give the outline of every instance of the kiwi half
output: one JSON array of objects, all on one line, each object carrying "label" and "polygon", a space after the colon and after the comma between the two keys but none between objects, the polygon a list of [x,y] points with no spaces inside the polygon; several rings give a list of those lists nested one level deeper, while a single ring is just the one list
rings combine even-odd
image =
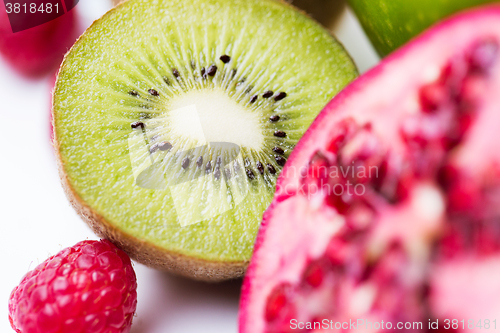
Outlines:
[{"label": "kiwi half", "polygon": [[315,22],[284,3],[268,0],[129,0],[112,9],[86,31],[66,56],[59,73],[53,98],[54,143],[63,185],[72,205],[98,235],[111,239],[141,263],[198,279],[215,281],[242,276],[251,256],[255,237],[262,214],[272,198],[277,177],[293,147],[325,104],[357,75],[355,67],[341,45]]}]

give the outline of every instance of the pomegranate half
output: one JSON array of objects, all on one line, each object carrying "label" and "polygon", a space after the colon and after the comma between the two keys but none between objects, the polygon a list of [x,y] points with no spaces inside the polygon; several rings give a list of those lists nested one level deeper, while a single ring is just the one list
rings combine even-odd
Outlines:
[{"label": "pomegranate half", "polygon": [[314,332],[332,330],[346,331],[355,328],[364,332],[400,328],[416,332],[436,330],[479,332],[487,328],[500,330],[500,6],[493,5],[458,15],[432,28],[350,85],[325,108],[293,151],[278,181],[275,199],[265,214],[257,239],[254,255],[243,285],[239,323],[240,333]]}]

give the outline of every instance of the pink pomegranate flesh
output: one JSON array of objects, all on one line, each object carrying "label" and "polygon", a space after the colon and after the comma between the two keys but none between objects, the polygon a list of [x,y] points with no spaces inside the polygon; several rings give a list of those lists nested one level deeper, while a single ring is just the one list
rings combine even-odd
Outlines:
[{"label": "pink pomegranate flesh", "polygon": [[279,179],[275,199],[264,215],[253,258],[243,285],[239,325],[241,333],[315,332],[332,330],[345,331],[354,329],[365,332],[392,329],[418,331],[482,332],[487,328],[500,331],[500,6],[494,5],[458,15],[434,27],[347,87],[321,113],[292,153]]}]

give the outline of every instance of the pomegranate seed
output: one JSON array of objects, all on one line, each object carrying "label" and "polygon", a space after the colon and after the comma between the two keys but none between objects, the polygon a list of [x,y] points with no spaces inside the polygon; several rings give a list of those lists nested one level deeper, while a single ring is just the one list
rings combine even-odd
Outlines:
[{"label": "pomegranate seed", "polygon": [[422,120],[420,116],[411,116],[404,120],[401,126],[400,132],[402,137],[404,141],[410,144],[415,144],[422,147],[428,144],[427,138],[425,138],[422,132]]},{"label": "pomegranate seed", "polygon": [[344,266],[349,260],[349,249],[348,244],[349,243],[335,235],[330,241],[327,248],[325,255],[331,265],[335,267],[340,266]]},{"label": "pomegranate seed", "polygon": [[465,133],[469,130],[472,125],[474,119],[474,115],[470,114],[464,114],[454,121],[451,125],[451,127],[444,139],[443,145],[449,149],[451,149],[459,144],[463,140]]},{"label": "pomegranate seed", "polygon": [[437,176],[438,183],[445,189],[449,189],[458,180],[460,176],[460,172],[459,171],[455,166],[447,164],[448,165],[443,165],[439,170]]},{"label": "pomegranate seed", "polygon": [[379,153],[381,149],[378,138],[367,128],[363,128],[363,129],[357,132],[355,136],[345,143],[344,147],[340,148],[339,155],[341,158],[342,164],[345,166],[349,165],[353,162],[360,161],[366,161],[372,158]]},{"label": "pomegranate seed", "polygon": [[325,185],[328,181],[330,163],[327,157],[320,151],[316,151],[312,157],[305,173],[302,177],[302,183],[307,191],[307,193],[317,190]]},{"label": "pomegranate seed", "polygon": [[459,111],[466,110],[476,109],[480,97],[484,92],[487,88],[487,81],[484,77],[474,74],[466,77],[461,84],[458,99],[458,103]]},{"label": "pomegranate seed", "polygon": [[375,190],[391,203],[394,204],[403,200],[407,197],[414,181],[414,172],[410,166],[394,168],[389,173],[387,161],[381,164],[380,177],[380,181],[377,182]]},{"label": "pomegranate seed", "polygon": [[456,182],[448,191],[448,205],[450,210],[461,212],[471,211],[474,207],[478,207],[480,203],[480,195],[479,191],[475,186],[473,181],[471,179],[470,181],[466,180],[464,174],[460,181]]},{"label": "pomegranate seed", "polygon": [[500,246],[498,242],[500,238],[499,225],[497,221],[491,221],[487,220],[482,222],[475,226],[477,228],[476,232],[474,236],[474,242],[477,252],[485,256],[492,254],[496,252]]},{"label": "pomegranate seed", "polygon": [[497,41],[493,39],[488,39],[481,42],[473,46],[468,59],[471,71],[476,72],[484,73],[488,71],[494,64],[498,57],[499,49],[499,45]]},{"label": "pomegranate seed", "polygon": [[407,173],[402,176],[400,176],[396,185],[395,194],[391,197],[389,197],[390,201],[394,203],[399,202],[405,199],[409,196],[410,189],[413,187],[414,177],[409,173]]},{"label": "pomegranate seed", "polygon": [[[336,209],[340,214],[344,214],[348,211],[351,206],[352,199],[348,196],[344,195],[344,193],[340,194],[336,193],[335,194],[336,188],[335,186],[330,194],[326,197],[325,202],[328,205]],[[342,192],[346,189],[342,188]]]},{"label": "pomegranate seed", "polygon": [[419,101],[423,111],[427,113],[432,113],[436,111],[447,102],[449,95],[445,88],[441,82],[438,81],[433,83],[428,84],[422,87],[419,92]]},{"label": "pomegranate seed", "polygon": [[457,223],[457,221],[453,221],[453,223],[449,224],[445,234],[440,240],[438,254],[446,258],[452,258],[458,254],[463,252],[465,245],[465,240],[463,237],[463,233],[459,231],[460,227],[459,224],[464,224],[461,222]]},{"label": "pomegranate seed", "polygon": [[451,99],[456,99],[460,94],[460,89],[463,81],[468,73],[468,65],[462,56],[456,56],[449,61],[447,65],[443,68],[439,82],[442,82],[447,88],[450,95]]},{"label": "pomegranate seed", "polygon": [[374,209],[362,201],[357,204],[355,206],[347,216],[346,223],[348,227],[354,230],[364,230],[371,225],[375,218],[375,213]]},{"label": "pomegranate seed", "polygon": [[268,297],[265,312],[265,317],[268,322],[273,321],[281,316],[285,311],[289,301],[287,296],[288,290],[291,287],[287,284],[281,284],[274,288]]},{"label": "pomegranate seed", "polygon": [[326,149],[330,152],[337,153],[338,150],[344,145],[345,141],[349,139],[350,135],[352,135],[357,129],[359,127],[353,118],[346,118],[340,122],[336,127],[331,140]]},{"label": "pomegranate seed", "polygon": [[325,272],[323,266],[318,262],[314,262],[309,265],[309,266],[305,271],[304,277],[304,281],[309,285],[314,288],[318,287],[322,284],[324,277]]},{"label": "pomegranate seed", "polygon": [[372,188],[376,191],[380,191],[383,185],[385,177],[387,176],[388,170],[388,164],[389,164],[387,156],[383,156],[385,157],[382,157],[378,167],[377,172],[373,178],[372,176],[371,182]]}]

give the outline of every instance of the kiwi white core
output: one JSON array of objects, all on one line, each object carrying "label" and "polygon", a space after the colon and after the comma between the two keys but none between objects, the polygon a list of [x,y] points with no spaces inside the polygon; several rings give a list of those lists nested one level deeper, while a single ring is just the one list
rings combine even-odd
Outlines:
[{"label": "kiwi white core", "polygon": [[186,137],[195,141],[202,142],[224,142],[236,144],[241,147],[245,147],[259,151],[263,148],[264,139],[263,130],[259,121],[258,112],[253,112],[234,100],[224,91],[220,89],[207,89],[203,90],[193,90],[181,95],[177,96],[169,103],[168,110],[168,125],[174,133],[181,137]]}]

